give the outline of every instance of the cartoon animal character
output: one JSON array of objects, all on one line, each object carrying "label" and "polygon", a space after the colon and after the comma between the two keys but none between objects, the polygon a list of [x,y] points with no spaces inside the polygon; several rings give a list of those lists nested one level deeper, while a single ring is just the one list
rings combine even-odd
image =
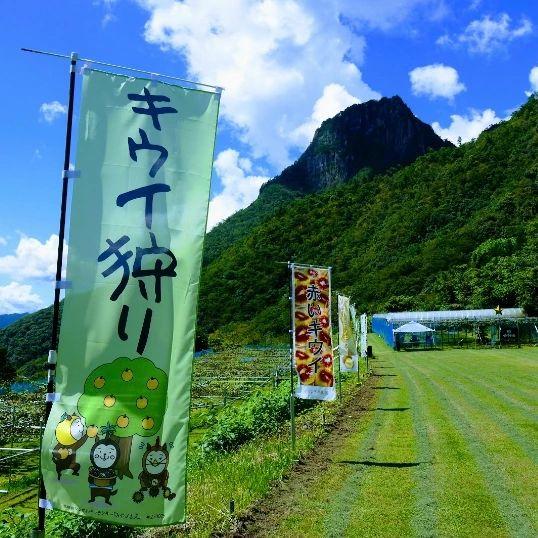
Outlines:
[{"label": "cartoon animal character", "polygon": [[106,504],[111,505],[110,497],[118,493],[114,488],[117,476],[115,467],[118,461],[120,454],[119,445],[110,438],[110,431],[107,431],[104,439],[100,439],[96,436],[94,444],[90,452],[90,460],[92,465],[89,469],[88,483],[89,483],[91,499],[87,502],[94,502],[97,497],[104,497]]},{"label": "cartoon animal character", "polygon": [[76,462],[76,452],[86,441],[88,437],[86,429],[80,416],[74,413],[69,415],[65,413],[61,416],[61,420],[56,427],[55,432],[56,438],[58,442],[52,450],[52,460],[55,465],[58,478],[60,481],[62,471],[71,469],[73,475],[78,476],[80,468],[80,464]]},{"label": "cartoon animal character", "polygon": [[159,438],[158,436],[154,445],[147,444],[146,450],[142,459],[142,471],[138,477],[140,482],[141,488],[133,494],[133,498],[134,502],[139,503],[144,499],[144,492],[149,490],[150,497],[156,497],[162,489],[163,498],[171,500],[177,496],[172,492],[168,486],[169,473],[167,469],[169,461],[169,453],[165,442],[161,447]]}]

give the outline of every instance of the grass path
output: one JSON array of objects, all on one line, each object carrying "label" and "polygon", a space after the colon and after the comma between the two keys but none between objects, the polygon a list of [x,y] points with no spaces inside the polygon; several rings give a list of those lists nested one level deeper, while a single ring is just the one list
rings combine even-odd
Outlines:
[{"label": "grass path", "polygon": [[301,474],[293,476],[280,492],[276,490],[265,508],[263,521],[257,521],[245,534],[249,536],[327,537],[356,536],[531,537],[538,535],[538,421],[537,390],[538,350],[531,348],[500,350],[449,350],[433,352],[392,352],[374,337],[374,376],[371,380],[373,395],[367,407],[333,443],[327,456],[328,464],[319,469],[305,461],[303,475],[309,478],[301,484]]}]

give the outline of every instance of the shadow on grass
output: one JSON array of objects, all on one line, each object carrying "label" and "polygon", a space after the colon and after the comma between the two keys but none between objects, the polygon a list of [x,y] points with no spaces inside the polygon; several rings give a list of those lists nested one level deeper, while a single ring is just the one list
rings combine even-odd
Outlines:
[{"label": "shadow on grass", "polygon": [[376,377],[396,377],[399,375],[395,374],[374,374],[371,376]]},{"label": "shadow on grass", "polygon": [[370,408],[372,409],[366,408],[360,408],[360,410],[365,412],[384,411],[390,411],[401,412],[406,411],[410,409],[409,407],[401,407],[387,408],[377,407],[375,408]]},{"label": "shadow on grass", "polygon": [[337,463],[359,465],[379,467],[398,468],[407,468],[416,467],[420,465],[429,462],[387,462],[365,461],[343,460]]},{"label": "shadow on grass", "polygon": [[378,390],[387,389],[396,390],[400,390],[400,387],[386,386],[378,386],[376,387],[372,387],[373,389]]}]

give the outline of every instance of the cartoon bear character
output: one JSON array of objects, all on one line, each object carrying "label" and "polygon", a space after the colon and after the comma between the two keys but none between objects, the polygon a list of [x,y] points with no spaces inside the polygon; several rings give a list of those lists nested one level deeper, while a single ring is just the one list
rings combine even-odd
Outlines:
[{"label": "cartoon bear character", "polygon": [[71,469],[73,475],[78,476],[80,468],[80,464],[76,462],[76,452],[86,441],[88,437],[86,429],[80,416],[75,413],[71,414],[63,413],[61,420],[56,427],[55,432],[56,438],[58,442],[52,450],[52,460],[55,465],[58,478],[60,481],[62,471]]},{"label": "cartoon bear character", "polygon": [[158,436],[153,446],[148,443],[142,459],[142,471],[138,477],[140,482],[141,488],[133,494],[133,498],[134,502],[139,503],[144,499],[144,492],[149,490],[150,497],[156,497],[162,489],[163,498],[170,500],[176,497],[176,494],[171,492],[170,488],[167,486],[169,475],[167,468],[169,461],[169,453],[165,442],[161,447],[159,438]]},{"label": "cartoon bear character", "polygon": [[104,439],[100,439],[96,436],[94,444],[90,452],[90,460],[92,465],[89,469],[88,483],[89,483],[91,499],[87,502],[94,502],[97,497],[104,497],[106,504],[111,505],[110,497],[117,494],[118,490],[114,490],[117,476],[115,467],[120,455],[120,450],[118,444],[110,438],[108,432]]}]

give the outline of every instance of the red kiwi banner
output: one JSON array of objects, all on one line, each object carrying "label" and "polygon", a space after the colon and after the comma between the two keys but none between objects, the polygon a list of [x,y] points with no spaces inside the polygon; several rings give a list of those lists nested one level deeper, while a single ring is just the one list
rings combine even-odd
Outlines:
[{"label": "red kiwi banner", "polygon": [[353,323],[352,322],[350,300],[347,296],[338,295],[338,313],[339,335],[339,346],[338,344],[341,371],[348,372],[358,372],[358,358],[356,336]]},{"label": "red kiwi banner", "polygon": [[295,396],[302,399],[331,400],[336,398],[334,378],[334,360],[332,348],[331,307],[331,293],[330,268],[323,268],[291,264],[293,331],[293,351],[294,365],[297,377]]},{"label": "red kiwi banner", "polygon": [[65,296],[58,353],[56,394],[49,396],[54,402],[42,441],[41,464],[47,494],[46,507],[115,523],[147,527],[185,522],[186,466],[191,376],[200,267],[207,216],[219,94],[93,70],[84,71],[76,163],[81,175],[74,182],[66,279],[72,283]]}]

